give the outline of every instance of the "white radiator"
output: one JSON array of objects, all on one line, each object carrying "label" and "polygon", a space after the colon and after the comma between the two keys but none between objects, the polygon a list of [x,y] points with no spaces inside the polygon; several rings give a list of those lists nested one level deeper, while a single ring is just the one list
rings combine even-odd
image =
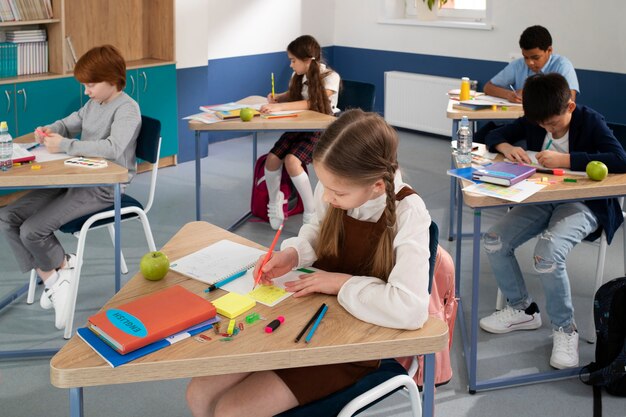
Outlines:
[{"label": "white radiator", "polygon": [[434,76],[412,73],[391,71],[385,73],[384,97],[385,95],[384,114],[385,120],[393,126],[442,135],[450,136],[452,127],[452,121],[446,117],[446,110],[448,102],[447,92],[451,89],[460,88],[460,79]]}]

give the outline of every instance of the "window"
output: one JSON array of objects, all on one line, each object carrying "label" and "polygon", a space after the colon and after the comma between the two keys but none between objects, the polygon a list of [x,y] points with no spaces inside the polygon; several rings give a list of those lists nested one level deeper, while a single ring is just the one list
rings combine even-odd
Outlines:
[{"label": "window", "polygon": [[448,19],[457,20],[461,20],[484,21],[487,16],[487,0],[448,0],[442,7],[437,10],[437,14],[438,18],[448,20]]}]

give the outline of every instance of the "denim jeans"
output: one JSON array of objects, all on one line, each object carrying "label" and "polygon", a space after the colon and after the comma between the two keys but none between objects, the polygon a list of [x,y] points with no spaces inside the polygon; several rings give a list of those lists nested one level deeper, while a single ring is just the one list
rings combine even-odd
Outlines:
[{"label": "denim jeans", "polygon": [[575,329],[574,314],[569,281],[566,269],[567,256],[573,247],[591,233],[596,230],[598,226],[596,217],[583,202],[571,203],[547,204],[515,207],[499,220],[484,236],[483,244],[499,287],[507,299],[510,306],[516,309],[526,309],[533,301],[527,290],[524,279],[515,255],[516,248],[533,237],[540,235],[533,253],[534,267],[540,278],[545,294],[547,311],[554,329],[561,327],[568,333]]}]

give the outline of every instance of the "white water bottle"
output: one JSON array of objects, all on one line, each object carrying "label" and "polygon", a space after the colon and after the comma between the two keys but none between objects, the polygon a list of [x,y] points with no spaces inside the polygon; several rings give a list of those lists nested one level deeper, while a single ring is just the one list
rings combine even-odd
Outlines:
[{"label": "white water bottle", "polygon": [[472,138],[473,133],[467,116],[463,116],[460,123],[459,128],[457,132],[457,163],[461,165],[467,165],[471,164],[471,155],[473,143]]},{"label": "white water bottle", "polygon": [[5,120],[0,123],[0,170],[5,171],[9,170],[13,165],[12,159],[13,153],[13,141],[11,136],[8,131],[8,126]]}]

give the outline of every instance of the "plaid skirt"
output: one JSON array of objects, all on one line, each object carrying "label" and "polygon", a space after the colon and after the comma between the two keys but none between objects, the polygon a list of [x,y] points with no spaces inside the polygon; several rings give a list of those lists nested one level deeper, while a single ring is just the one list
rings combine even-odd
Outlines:
[{"label": "plaid skirt", "polygon": [[285,132],[274,145],[270,152],[282,160],[289,154],[291,154],[298,158],[303,164],[307,165],[312,162],[312,154],[315,146],[321,136],[321,132]]}]

